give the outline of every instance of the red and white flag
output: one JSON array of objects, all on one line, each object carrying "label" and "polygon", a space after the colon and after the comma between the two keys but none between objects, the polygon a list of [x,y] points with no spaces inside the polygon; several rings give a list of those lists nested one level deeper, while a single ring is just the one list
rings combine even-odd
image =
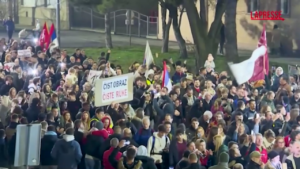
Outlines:
[{"label": "red and white flag", "polygon": [[[265,78],[265,71],[267,76],[269,72],[269,63],[268,50],[267,50],[264,55],[257,60],[255,64],[255,69],[253,75],[249,81],[252,82],[258,81],[259,80],[264,80]],[[267,44],[266,31],[265,26],[264,24],[258,44],[257,48],[262,47],[260,46],[265,46],[267,49]]]},{"label": "red and white flag", "polygon": [[255,77],[258,77],[261,73],[262,72],[264,76],[264,74],[263,58],[265,54],[267,51],[267,47],[263,46],[260,46],[260,47],[254,50],[250,58],[240,63],[235,63],[237,64],[232,63],[228,63],[229,66],[238,84],[242,84],[249,81],[251,79]]}]

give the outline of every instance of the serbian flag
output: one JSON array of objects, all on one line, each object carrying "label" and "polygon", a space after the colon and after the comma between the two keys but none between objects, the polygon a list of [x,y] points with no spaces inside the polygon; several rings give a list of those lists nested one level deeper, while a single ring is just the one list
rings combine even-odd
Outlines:
[{"label": "serbian flag", "polygon": [[240,63],[235,63],[237,64],[232,63],[228,63],[229,66],[231,71],[237,82],[240,85],[246,82],[247,82],[254,77],[256,77],[263,72],[264,72],[264,62],[263,64],[264,59],[263,58],[264,56],[267,51],[267,47],[265,46],[260,46],[260,47],[254,50],[250,58]]},{"label": "serbian flag", "polygon": [[147,41],[145,50],[144,57],[143,65],[150,66],[150,64],[154,62],[153,56],[150,48],[149,42]]},{"label": "serbian flag", "polygon": [[168,92],[170,92],[172,89],[171,78],[170,80],[169,71],[168,73],[166,62],[163,63],[163,68],[162,83],[162,87],[164,87],[168,88]]},{"label": "serbian flag", "polygon": [[39,44],[42,48],[44,52],[45,51],[48,49],[50,41],[50,37],[46,21],[45,23],[42,30],[39,40]]},{"label": "serbian flag", "polygon": [[53,46],[58,47],[59,46],[58,41],[56,34],[56,32],[54,24],[52,22],[52,24],[50,28],[50,34],[51,42],[56,45]]},{"label": "serbian flag", "polygon": [[[257,48],[258,46],[258,48],[262,46],[268,47],[267,46],[267,41],[266,32],[265,25],[264,23],[263,29],[261,33],[260,39],[259,40]],[[266,51],[266,53],[264,55],[264,66],[266,71],[266,75],[270,74],[269,73],[269,62],[268,51]],[[263,79],[258,79],[261,80]]]}]

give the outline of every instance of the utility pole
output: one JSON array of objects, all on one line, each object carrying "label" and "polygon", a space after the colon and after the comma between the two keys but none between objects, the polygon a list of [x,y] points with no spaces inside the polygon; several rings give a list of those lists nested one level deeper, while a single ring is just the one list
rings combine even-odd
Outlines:
[{"label": "utility pole", "polygon": [[56,32],[57,36],[58,44],[61,45],[60,36],[60,0],[57,0],[56,11],[56,29],[57,27]]}]

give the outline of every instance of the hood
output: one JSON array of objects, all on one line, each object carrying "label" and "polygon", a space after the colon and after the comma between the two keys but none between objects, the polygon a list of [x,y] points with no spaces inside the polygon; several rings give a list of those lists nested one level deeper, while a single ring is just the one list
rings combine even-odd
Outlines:
[{"label": "hood", "polygon": [[63,140],[65,140],[67,142],[73,141],[75,139],[73,135],[63,135]]},{"label": "hood", "polygon": [[103,117],[101,120],[104,125],[104,122],[107,118],[109,121],[108,127],[104,128],[107,129],[108,129],[111,123],[111,121],[109,117]]},{"label": "hood", "polygon": [[142,156],[147,156],[148,155],[147,148],[144,146],[139,146],[137,150],[137,155]]},{"label": "hood", "polygon": [[33,98],[31,103],[30,106],[32,108],[36,108],[39,106],[36,106],[40,103],[40,99],[36,98]]},{"label": "hood", "polygon": [[[283,74],[284,72],[282,67],[277,67],[276,71],[276,77],[277,76],[279,76]],[[278,72],[279,70],[279,73],[277,73]]]}]

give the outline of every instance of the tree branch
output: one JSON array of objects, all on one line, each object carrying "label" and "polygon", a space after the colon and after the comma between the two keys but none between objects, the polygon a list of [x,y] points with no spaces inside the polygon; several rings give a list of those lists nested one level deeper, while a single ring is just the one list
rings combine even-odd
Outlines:
[{"label": "tree branch", "polygon": [[208,33],[208,37],[210,38],[214,38],[215,36],[221,34],[219,33],[222,23],[222,18],[224,13],[225,13],[227,2],[229,0],[218,0],[216,7],[215,13],[215,17],[213,22],[212,23]]},{"label": "tree branch", "polygon": [[179,21],[178,26],[180,30],[182,19],[183,13],[185,9],[185,8],[182,4],[182,7],[180,11]]}]

